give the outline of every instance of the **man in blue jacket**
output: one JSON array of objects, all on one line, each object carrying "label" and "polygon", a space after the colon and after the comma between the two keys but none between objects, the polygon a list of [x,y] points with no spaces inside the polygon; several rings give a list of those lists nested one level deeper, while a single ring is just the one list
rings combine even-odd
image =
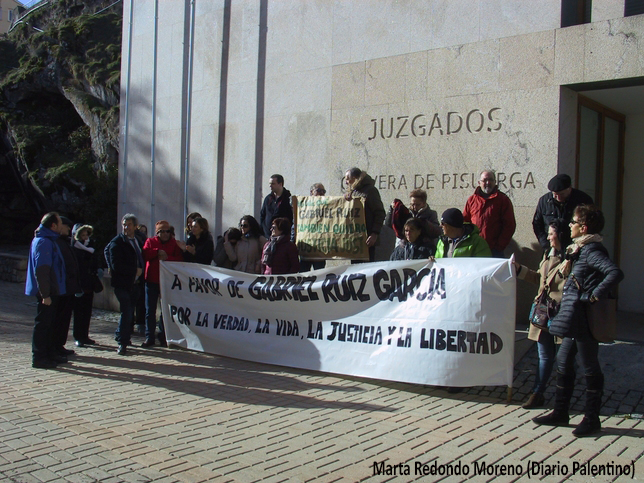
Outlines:
[{"label": "man in blue jacket", "polygon": [[32,341],[32,367],[37,368],[50,369],[56,367],[57,363],[67,362],[67,357],[56,354],[53,342],[53,332],[55,315],[59,297],[65,294],[65,284],[66,274],[64,261],[56,242],[61,233],[62,222],[58,213],[52,212],[44,216],[32,242],[28,264],[27,277],[25,291],[26,295],[36,296],[38,302]]}]

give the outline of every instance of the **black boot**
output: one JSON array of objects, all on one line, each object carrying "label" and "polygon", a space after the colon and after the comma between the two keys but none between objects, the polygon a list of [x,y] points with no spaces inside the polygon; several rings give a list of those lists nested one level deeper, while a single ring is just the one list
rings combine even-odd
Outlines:
[{"label": "black boot", "polygon": [[539,425],[556,426],[568,426],[569,422],[569,417],[568,410],[574,387],[575,374],[568,375],[557,372],[557,377],[556,394],[554,408],[552,412],[546,415],[534,418],[532,421]]},{"label": "black boot", "polygon": [[572,434],[577,437],[582,437],[594,434],[601,430],[601,424],[599,418],[599,414],[602,402],[604,380],[603,373],[595,376],[586,376],[586,396],[584,414],[584,418]]}]

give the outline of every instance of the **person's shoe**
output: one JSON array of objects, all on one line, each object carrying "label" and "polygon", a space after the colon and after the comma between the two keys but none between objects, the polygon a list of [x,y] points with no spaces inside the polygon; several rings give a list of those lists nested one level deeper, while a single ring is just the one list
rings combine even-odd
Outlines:
[{"label": "person's shoe", "polygon": [[159,335],[158,338],[160,346],[165,347],[167,346],[167,343],[165,335]]},{"label": "person's shoe", "polygon": [[155,343],[154,340],[148,339],[146,339],[141,345],[142,348],[148,348],[154,346]]},{"label": "person's shoe", "polygon": [[540,408],[544,406],[545,400],[543,394],[537,393],[532,393],[529,398],[522,406],[525,409],[529,409]]},{"label": "person's shoe", "polygon": [[75,342],[75,346],[81,348],[85,346],[85,345],[84,341],[80,340],[76,340]]},{"label": "person's shoe", "polygon": [[92,345],[96,344],[96,341],[90,338],[87,338],[82,341],[84,345]]},{"label": "person's shoe", "polygon": [[75,355],[75,351],[70,349],[67,349],[63,347],[57,351],[61,355],[68,356]]},{"label": "person's shoe", "polygon": [[569,414],[562,412],[553,411],[546,415],[538,417],[533,418],[533,422],[539,425],[554,426],[569,426]]},{"label": "person's shoe", "polygon": [[33,368],[46,369],[53,369],[57,367],[57,363],[53,360],[49,359],[40,359],[36,360],[33,360],[32,365]]},{"label": "person's shoe", "polygon": [[584,416],[581,422],[572,433],[574,437],[583,437],[591,435],[596,433],[601,430],[601,424],[599,418],[600,417]]},{"label": "person's shoe", "polygon": [[120,355],[126,355],[126,346],[124,345],[119,345],[117,349],[117,353]]},{"label": "person's shoe", "polygon": [[68,357],[64,355],[57,354],[51,357],[54,362],[59,364],[68,363]]}]

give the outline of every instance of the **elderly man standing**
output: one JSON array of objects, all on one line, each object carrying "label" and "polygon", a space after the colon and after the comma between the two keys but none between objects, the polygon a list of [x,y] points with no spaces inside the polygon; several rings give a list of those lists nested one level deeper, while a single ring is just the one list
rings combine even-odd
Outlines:
[{"label": "elderly man standing", "polygon": [[58,362],[67,362],[67,357],[56,355],[53,334],[55,316],[59,298],[66,293],[65,279],[66,275],[64,260],[56,243],[60,235],[62,221],[58,213],[50,212],[43,217],[32,242],[28,262],[27,276],[24,294],[37,297],[37,312],[32,339],[32,367],[46,369],[55,368]]},{"label": "elderly man standing", "polygon": [[560,220],[562,226],[564,227],[563,238],[561,242],[564,247],[571,243],[569,223],[571,222],[575,208],[583,204],[592,205],[593,201],[591,197],[582,191],[572,188],[572,184],[570,176],[562,173],[555,176],[548,182],[548,192],[539,199],[532,223],[534,232],[545,253],[550,249],[547,233],[550,223],[556,220]]},{"label": "elderly man standing", "polygon": [[344,179],[346,187],[345,199],[349,200],[353,198],[361,198],[364,206],[365,221],[367,236],[366,242],[369,252],[369,262],[375,261],[375,249],[386,214],[378,189],[375,186],[374,180],[365,172],[356,167],[346,170]]},{"label": "elderly man standing", "polygon": [[293,210],[291,204],[291,192],[284,187],[284,177],[278,174],[270,176],[269,187],[271,191],[264,199],[260,212],[260,224],[266,237],[270,239],[272,222],[276,218],[285,217],[293,224]]},{"label": "elderly man standing", "polygon": [[[143,255],[146,262],[145,269],[145,293],[146,315],[146,326],[145,333],[146,339],[140,346],[144,348],[155,346],[155,332],[157,323],[156,316],[157,305],[160,295],[160,261],[183,261],[182,251],[176,240],[172,237],[170,224],[165,220],[156,222],[155,229],[156,236],[147,239],[143,248]],[[159,341],[162,346],[166,344],[163,322],[161,318],[159,325]]]},{"label": "elderly man standing", "polygon": [[135,236],[135,229],[137,225],[137,217],[129,212],[122,219],[122,234],[118,235],[112,239],[105,249],[106,260],[111,276],[111,281],[114,292],[119,302],[121,315],[118,327],[115,333],[115,339],[119,345],[117,351],[119,355],[126,355],[127,347],[132,344],[130,339],[135,306],[140,289],[139,278],[143,272],[144,264],[141,247],[138,240]]},{"label": "elderly man standing", "polygon": [[516,224],[512,202],[507,195],[499,191],[496,182],[495,172],[491,170],[485,170],[481,172],[476,190],[467,200],[463,214],[465,222],[472,223],[479,228],[481,237],[487,242],[491,250],[492,256],[499,258],[504,258],[504,252],[511,240],[516,228]]}]

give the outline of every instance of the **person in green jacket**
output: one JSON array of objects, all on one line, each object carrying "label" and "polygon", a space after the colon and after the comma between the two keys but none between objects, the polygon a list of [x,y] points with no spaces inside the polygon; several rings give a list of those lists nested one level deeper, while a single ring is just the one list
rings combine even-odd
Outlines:
[{"label": "person in green jacket", "polygon": [[436,251],[435,258],[472,257],[491,257],[492,254],[488,244],[479,234],[479,230],[476,225],[469,223],[464,223],[462,212],[456,208],[449,208],[443,212],[441,219],[441,226],[443,233],[439,240]]}]

